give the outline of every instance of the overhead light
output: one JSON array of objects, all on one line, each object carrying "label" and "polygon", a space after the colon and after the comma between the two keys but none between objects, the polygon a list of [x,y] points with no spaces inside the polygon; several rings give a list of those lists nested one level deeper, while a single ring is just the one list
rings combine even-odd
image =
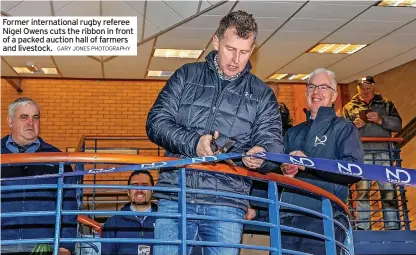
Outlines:
[{"label": "overhead light", "polygon": [[55,68],[41,68],[41,70],[42,70],[44,74],[58,74],[57,69]]},{"label": "overhead light", "polygon": [[309,76],[309,74],[295,74],[291,75],[288,79],[289,80],[304,80],[308,78]]},{"label": "overhead light", "polygon": [[32,71],[27,68],[29,67],[13,67],[13,68],[17,73],[22,74],[30,74],[34,73]]},{"label": "overhead light", "polygon": [[378,6],[391,7],[416,7],[416,0],[382,0],[378,5]]},{"label": "overhead light", "polygon": [[358,51],[367,46],[368,45],[354,44],[318,44],[310,50],[309,49],[308,53],[317,53],[336,54],[352,54]]},{"label": "overhead light", "polygon": [[29,66],[21,67],[13,67],[13,68],[17,73],[22,74],[49,74],[47,75],[54,74],[58,74],[57,69],[55,68],[42,68],[38,69],[36,66],[32,65],[27,65]]},{"label": "overhead light", "polygon": [[328,44],[322,47],[318,50],[318,53],[324,53],[328,50],[334,46],[334,44]]},{"label": "overhead light", "polygon": [[268,78],[271,79],[279,80],[288,75],[289,74],[275,74],[270,77]]},{"label": "overhead light", "polygon": [[202,50],[189,50],[169,49],[156,49],[154,52],[153,56],[156,57],[178,58],[185,58],[198,59],[202,52]]},{"label": "overhead light", "polygon": [[170,77],[173,73],[173,71],[148,71],[147,76],[150,77]]},{"label": "overhead light", "polygon": [[269,77],[268,79],[273,80],[280,80],[286,77],[285,80],[304,80],[308,78],[309,76],[309,74],[278,74],[276,73]]}]

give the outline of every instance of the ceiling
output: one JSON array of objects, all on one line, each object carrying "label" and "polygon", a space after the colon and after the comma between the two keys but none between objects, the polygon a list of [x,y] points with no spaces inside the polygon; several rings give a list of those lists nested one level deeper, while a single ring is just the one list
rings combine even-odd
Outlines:
[{"label": "ceiling", "polygon": [[[203,61],[205,56],[212,50],[211,39],[222,17],[231,10],[244,10],[253,14],[258,22],[259,30],[255,51],[251,58],[253,73],[265,80],[274,73],[310,73],[314,68],[325,67],[335,72],[340,83],[348,83],[363,75],[375,75],[410,61],[416,59],[416,8],[406,7],[374,7],[380,1],[324,1],[320,0],[306,1],[164,1],[157,0],[147,1],[4,1],[0,2],[2,16],[43,16],[138,16],[138,52],[137,56],[8,56],[1,56],[1,76],[6,77],[50,77],[116,79],[146,79],[147,70],[166,71],[174,71],[182,65],[194,61]],[[354,54],[326,54],[304,53],[318,43],[335,43],[370,44]],[[199,59],[152,58],[154,48],[189,49],[205,49]],[[24,66],[28,62],[33,62],[39,67],[57,67],[59,75],[25,74],[18,75],[11,67],[16,66]]]}]

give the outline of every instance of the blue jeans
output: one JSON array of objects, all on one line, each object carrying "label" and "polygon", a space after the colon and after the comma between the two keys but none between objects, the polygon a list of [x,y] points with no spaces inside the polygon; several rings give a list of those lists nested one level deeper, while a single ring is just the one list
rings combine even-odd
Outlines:
[{"label": "blue jeans", "polygon": [[[239,244],[242,236],[243,225],[238,223],[204,220],[187,220],[186,229],[187,240],[196,240],[197,238],[203,241],[216,242],[222,242],[230,244]],[[244,219],[245,212],[241,209],[227,206],[223,206],[196,204],[187,203],[187,214],[211,216],[226,218]],[[157,218],[155,228],[155,239],[168,240],[178,240],[178,219],[164,218]],[[240,249],[221,247],[213,247],[203,246],[203,255],[237,255]],[[161,199],[158,204],[158,212],[163,213],[178,213],[178,202],[169,200]],[[175,255],[179,253],[177,245],[154,245],[154,255]],[[192,246],[187,246],[187,250],[186,254],[192,253]]]},{"label": "blue jeans", "polygon": [[[382,201],[381,202],[383,210],[384,228],[390,230],[399,229],[398,207],[393,184],[389,183],[385,183],[377,182],[379,188]],[[356,227],[366,230],[370,229],[371,212],[370,211],[370,193],[371,181],[366,180],[362,180],[356,184],[357,194],[357,219],[364,221],[356,223]],[[370,164],[386,166],[390,166],[389,158],[389,154],[384,152],[378,153],[365,153],[364,158],[366,164]]]}]

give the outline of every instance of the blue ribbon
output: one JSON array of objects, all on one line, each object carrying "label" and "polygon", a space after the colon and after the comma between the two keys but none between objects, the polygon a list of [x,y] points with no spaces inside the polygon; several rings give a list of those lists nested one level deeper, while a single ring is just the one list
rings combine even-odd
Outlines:
[{"label": "blue ribbon", "polygon": [[[230,159],[237,159],[242,158],[242,153],[229,153],[227,154],[218,154],[214,156],[199,157],[193,158],[187,158],[175,160],[167,161],[161,161],[157,162],[134,165],[130,165],[110,168],[85,170],[83,171],[68,172],[61,174],[58,173],[54,174],[37,175],[33,176],[27,176],[7,178],[1,178],[0,181],[23,180],[33,179],[52,178],[62,177],[81,176],[90,174],[112,173],[129,171],[144,170],[162,169],[169,168],[177,168],[192,164],[205,163],[220,161],[224,161]],[[68,164],[75,163],[79,163],[77,162],[68,162]]]},{"label": "blue ribbon", "polygon": [[352,176],[369,180],[373,180],[387,183],[391,183],[401,185],[405,185],[416,186],[416,170],[412,169],[400,168],[385,166],[367,164],[343,161],[309,157],[293,156],[285,154],[273,153],[269,153],[257,153],[256,156],[273,162],[295,164],[322,171],[345,175]]},{"label": "blue ribbon", "polygon": [[102,169],[96,169],[81,171],[42,175],[7,178],[1,178],[0,181],[23,180],[31,179],[50,178],[76,176],[80,176],[90,174],[110,173],[132,171],[137,170],[144,170],[174,168],[182,167],[191,164],[206,163],[219,161],[223,161],[231,159],[237,159],[248,156],[253,156],[277,163],[286,163],[299,165],[318,170],[344,175],[352,176],[369,180],[373,180],[388,183],[392,183],[400,185],[405,185],[416,186],[416,170],[413,169],[399,168],[387,166],[374,165],[352,162],[309,157],[291,156],[286,154],[272,153],[259,153],[252,155],[234,153],[220,154],[213,156],[180,159],[162,162],[156,162],[143,164],[133,165]]}]

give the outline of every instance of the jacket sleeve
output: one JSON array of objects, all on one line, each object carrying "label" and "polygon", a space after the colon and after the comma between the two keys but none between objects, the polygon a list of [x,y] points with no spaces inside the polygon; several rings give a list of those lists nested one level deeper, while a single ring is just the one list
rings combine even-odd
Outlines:
[{"label": "jacket sleeve", "polygon": [[[288,154],[292,151],[290,147],[290,142],[289,144],[290,137],[294,129],[289,129],[284,136],[284,152],[282,153]],[[275,170],[276,173],[284,175],[283,174],[283,173],[279,165]]]},{"label": "jacket sleeve", "polygon": [[361,140],[360,135],[356,127],[352,123],[348,123],[340,132],[337,141],[337,159],[345,161],[363,163],[364,161],[364,155],[363,146]]},{"label": "jacket sleeve", "polygon": [[350,116],[348,108],[348,104],[344,106],[342,112],[342,117],[343,117],[348,120],[353,121],[354,121],[354,120],[353,116]]},{"label": "jacket sleeve", "polygon": [[[275,95],[271,89],[267,89],[263,98],[260,102],[258,107],[257,114],[256,118],[253,125],[251,137],[253,146],[260,146],[264,148],[267,152],[283,153],[284,149],[283,147],[282,130],[282,126],[280,113],[278,109],[278,104]],[[278,165],[270,161],[265,162],[258,171],[263,173],[270,172],[276,169]]]},{"label": "jacket sleeve", "polygon": [[[62,221],[61,236],[64,238],[77,238],[77,215],[62,215]],[[63,210],[77,210],[76,189],[64,189],[63,196]],[[67,249],[72,252],[75,250],[75,243],[61,243],[60,246]],[[76,177],[64,177],[64,184],[76,184]],[[73,171],[70,165],[65,165],[64,170],[66,172],[71,172]]]},{"label": "jacket sleeve", "polygon": [[382,124],[381,125],[383,128],[393,132],[399,132],[402,128],[402,120],[396,108],[392,102],[390,101],[387,102],[387,103],[389,110],[388,116],[381,116],[382,120]]},{"label": "jacket sleeve", "polygon": [[179,109],[181,96],[184,86],[184,78],[186,74],[185,67],[180,67],[170,78],[158,96],[153,106],[149,112],[146,123],[146,129],[149,139],[156,144],[173,153],[184,155],[190,157],[196,156],[196,147],[200,137],[198,133],[187,129],[184,127],[176,123],[176,119]]},{"label": "jacket sleeve", "polygon": [[[339,133],[336,145],[336,150],[337,160],[362,163],[364,162],[364,154],[363,147],[358,130],[353,123],[350,122],[342,128]],[[317,171],[320,176],[326,180],[341,184],[350,184],[358,182],[360,178],[332,173]]]},{"label": "jacket sleeve", "polygon": [[[117,234],[115,230],[117,226],[117,221],[112,217],[107,220],[103,226],[102,234],[101,238],[117,238]],[[104,255],[109,255],[118,254],[118,245],[119,244],[115,243],[102,242],[101,245],[101,254]]]}]

